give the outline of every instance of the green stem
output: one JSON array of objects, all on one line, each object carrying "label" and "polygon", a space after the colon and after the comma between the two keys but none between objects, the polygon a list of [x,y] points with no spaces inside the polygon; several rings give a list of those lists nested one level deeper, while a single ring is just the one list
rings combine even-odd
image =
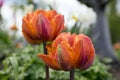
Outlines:
[{"label": "green stem", "polygon": [[[46,80],[50,80],[49,77],[49,68],[46,64],[45,66],[46,76]],[[45,46],[46,46],[46,42],[43,42],[43,44],[44,54],[48,55],[47,54],[47,50]]]},{"label": "green stem", "polygon": [[71,69],[70,72],[70,80],[74,80],[74,69]]}]

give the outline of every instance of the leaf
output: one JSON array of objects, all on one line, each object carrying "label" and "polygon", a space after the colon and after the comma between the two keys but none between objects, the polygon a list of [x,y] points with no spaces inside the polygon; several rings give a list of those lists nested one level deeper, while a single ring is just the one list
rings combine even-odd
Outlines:
[{"label": "leaf", "polygon": [[15,80],[18,80],[18,64],[17,60],[15,56],[13,56],[9,58],[14,70],[14,74]]}]

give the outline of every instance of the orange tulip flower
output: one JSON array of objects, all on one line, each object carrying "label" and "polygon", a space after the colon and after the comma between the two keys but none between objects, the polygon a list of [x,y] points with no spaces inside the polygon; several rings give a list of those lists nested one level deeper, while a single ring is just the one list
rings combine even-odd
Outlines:
[{"label": "orange tulip flower", "polygon": [[59,14],[54,10],[47,11],[41,10],[36,10],[35,12],[29,13],[27,15],[23,17],[22,24],[22,31],[25,38],[30,44],[38,44],[42,42],[51,41],[53,41],[57,36],[64,28],[64,16],[60,14]]},{"label": "orange tulip flower", "polygon": [[84,70],[90,67],[92,64],[94,60],[95,52],[93,45],[89,37],[88,37],[83,34],[75,35],[77,34],[72,34],[72,35],[69,33],[63,33],[59,35],[53,42],[51,46],[46,46],[46,47],[48,51],[48,55],[42,54],[38,54],[38,57],[48,66],[54,69],[59,70],[63,70],[68,71],[72,69],[79,69]]}]

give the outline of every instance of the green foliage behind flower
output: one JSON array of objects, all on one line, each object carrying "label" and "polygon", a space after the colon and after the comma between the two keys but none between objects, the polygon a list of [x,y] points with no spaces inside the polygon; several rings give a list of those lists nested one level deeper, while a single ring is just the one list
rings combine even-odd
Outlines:
[{"label": "green foliage behind flower", "polygon": [[120,41],[120,21],[119,23],[120,19],[120,16],[114,15],[110,15],[109,19],[110,25],[110,29],[112,37],[112,41],[113,43],[118,42]]},{"label": "green foliage behind flower", "polygon": [[119,61],[120,61],[120,49],[116,50],[115,49],[115,54]]},{"label": "green foliage behind flower", "polygon": [[[1,71],[0,69],[0,79],[3,80],[14,80],[18,78],[20,80],[44,80],[45,74],[44,64],[39,59],[36,54],[39,52],[40,54],[42,51],[42,46],[37,46],[39,47],[33,46],[34,47],[29,46],[25,48],[17,51],[17,53],[13,53],[8,56],[10,57],[8,57],[3,61],[4,67]],[[98,58],[96,58],[94,63],[92,67],[85,71],[76,70],[75,76],[75,80],[110,80],[112,79],[112,75],[108,72],[108,67],[102,63],[100,62]],[[51,80],[68,80],[69,78],[69,72],[59,71],[57,71],[50,69],[50,76]]]},{"label": "green foliage behind flower", "polygon": [[112,41],[113,43],[118,42],[120,42],[120,15],[118,15],[115,8],[116,4],[116,0],[112,0],[114,1],[111,1],[110,6],[110,12],[108,16],[110,26],[110,30]]},{"label": "green foliage behind flower", "polygon": [[3,57],[11,51],[10,48],[12,45],[10,37],[8,32],[4,30],[1,29],[1,25],[0,27],[0,59],[1,61]]}]

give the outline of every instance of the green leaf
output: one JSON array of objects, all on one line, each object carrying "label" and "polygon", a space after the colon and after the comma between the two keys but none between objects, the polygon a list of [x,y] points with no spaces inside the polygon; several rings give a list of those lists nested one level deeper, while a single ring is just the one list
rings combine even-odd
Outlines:
[{"label": "green leaf", "polygon": [[15,56],[13,56],[9,58],[13,68],[14,72],[14,74],[15,80],[18,80],[18,64],[17,60]]}]

